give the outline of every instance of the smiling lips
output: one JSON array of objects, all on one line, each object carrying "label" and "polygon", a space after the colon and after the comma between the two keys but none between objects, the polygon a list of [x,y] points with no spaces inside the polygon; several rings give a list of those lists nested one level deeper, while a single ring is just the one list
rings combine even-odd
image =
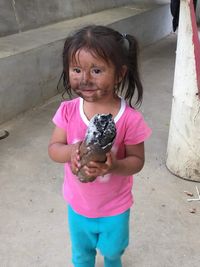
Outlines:
[{"label": "smiling lips", "polygon": [[88,88],[89,89],[86,88],[84,89],[79,89],[79,90],[84,92],[85,91],[96,91],[96,89],[92,89]]},{"label": "smiling lips", "polygon": [[99,89],[95,88],[93,88],[89,87],[91,88],[85,87],[78,87],[76,90],[79,92],[95,92]]},{"label": "smiling lips", "polygon": [[92,86],[80,86],[79,85],[78,90],[85,91],[93,91],[97,90],[97,88]]}]

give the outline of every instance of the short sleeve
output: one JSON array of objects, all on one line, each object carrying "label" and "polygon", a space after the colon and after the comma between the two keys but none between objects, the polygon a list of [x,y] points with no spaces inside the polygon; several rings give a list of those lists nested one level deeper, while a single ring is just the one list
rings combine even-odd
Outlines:
[{"label": "short sleeve", "polygon": [[67,106],[65,102],[62,102],[59,107],[54,116],[52,120],[54,124],[58,127],[66,130],[67,128],[68,119],[67,118]]},{"label": "short sleeve", "polygon": [[152,132],[152,131],[147,124],[144,119],[141,113],[137,111],[133,111],[135,112],[130,115],[132,116],[128,116],[128,118],[126,126],[127,127],[125,137],[125,141],[124,139],[125,144],[129,145],[134,144],[138,144],[145,141],[145,140],[149,138]]}]

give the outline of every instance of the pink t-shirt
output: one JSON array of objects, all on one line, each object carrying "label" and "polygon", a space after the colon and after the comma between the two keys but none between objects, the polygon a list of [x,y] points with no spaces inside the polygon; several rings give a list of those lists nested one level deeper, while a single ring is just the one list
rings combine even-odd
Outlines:
[{"label": "pink t-shirt", "polygon": [[[63,186],[63,195],[68,204],[78,213],[87,217],[93,218],[117,215],[125,211],[130,208],[133,202],[132,190],[133,180],[133,176],[124,176],[108,174],[103,177],[98,177],[95,181],[88,183],[81,183],[76,176],[72,174],[69,163],[65,163],[65,174]],[[140,113],[127,105],[124,99],[121,99],[121,107],[117,115],[114,119],[116,124],[117,134],[112,149],[118,159],[121,159],[125,157],[125,145],[132,145],[140,143],[149,137],[151,133],[151,129],[148,127]],[[89,122],[83,111],[83,100],[80,98],[76,98],[72,100],[62,102],[55,115],[53,121],[57,127],[62,128],[66,133],[67,138],[66,142],[69,144],[75,143],[84,139]]]}]

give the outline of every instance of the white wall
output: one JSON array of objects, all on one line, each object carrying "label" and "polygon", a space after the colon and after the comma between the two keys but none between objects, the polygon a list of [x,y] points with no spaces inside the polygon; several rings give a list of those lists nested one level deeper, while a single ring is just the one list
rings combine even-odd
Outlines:
[{"label": "white wall", "polygon": [[186,179],[200,182],[200,135],[199,137],[200,129],[200,102],[197,95],[198,89],[198,68],[196,64],[199,60],[198,54],[199,48],[197,40],[197,33],[191,22],[196,20],[195,16],[191,16],[189,2],[185,0],[181,1],[180,10],[180,15],[178,33],[175,70],[173,91],[172,106],[171,118],[167,152],[167,160],[166,165],[171,172],[180,177]]}]

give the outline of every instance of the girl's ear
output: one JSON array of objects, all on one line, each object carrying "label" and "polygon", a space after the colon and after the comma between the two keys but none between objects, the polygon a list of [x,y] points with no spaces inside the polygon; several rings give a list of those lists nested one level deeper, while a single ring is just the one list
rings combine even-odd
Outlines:
[{"label": "girl's ear", "polygon": [[127,66],[125,65],[123,65],[121,71],[121,72],[118,78],[117,83],[120,83],[122,81],[126,74],[127,70]]}]

